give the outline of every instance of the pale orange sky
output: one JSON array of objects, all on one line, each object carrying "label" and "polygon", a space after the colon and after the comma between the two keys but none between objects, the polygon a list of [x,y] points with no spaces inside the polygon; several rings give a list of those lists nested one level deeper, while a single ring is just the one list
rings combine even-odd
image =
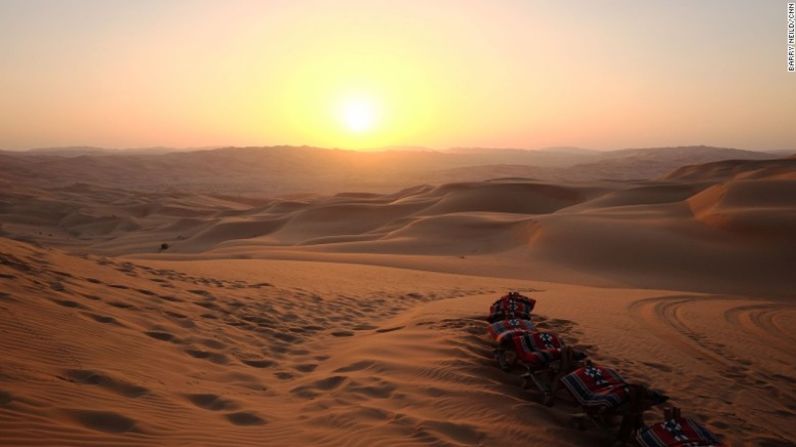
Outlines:
[{"label": "pale orange sky", "polygon": [[308,144],[316,146],[362,148],[399,145],[509,147],[573,146],[607,148],[701,144],[759,149],[796,148],[796,75],[785,71],[785,1],[638,2],[634,1],[589,2],[432,0],[239,1],[3,0],[0,9],[0,149],[78,145],[114,147]]}]

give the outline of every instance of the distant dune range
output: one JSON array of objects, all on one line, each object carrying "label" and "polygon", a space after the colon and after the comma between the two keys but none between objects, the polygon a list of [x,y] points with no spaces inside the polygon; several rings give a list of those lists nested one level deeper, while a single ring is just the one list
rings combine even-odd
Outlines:
[{"label": "distant dune range", "polygon": [[[794,446],[796,338],[796,159],[713,148],[680,148],[601,154],[571,149],[550,150],[550,155],[464,150],[453,153],[399,152],[368,154],[286,148],[269,150],[239,149],[186,153],[108,155],[0,154],[0,445],[246,446],[251,445],[419,445],[450,446],[501,445],[595,446],[608,444],[597,431],[580,432],[567,422],[575,407],[565,399],[551,409],[493,364],[482,318],[492,300],[509,288],[537,298],[540,327],[558,332],[597,361],[617,368],[628,378],[653,384],[734,447]],[[530,157],[548,157],[549,165],[529,163]]]},{"label": "distant dune range", "polygon": [[355,191],[390,192],[420,184],[436,184],[465,181],[477,181],[501,177],[524,177],[549,182],[643,179],[657,178],[683,165],[731,159],[771,159],[778,155],[735,149],[692,146],[671,148],[633,149],[601,152],[572,148],[553,148],[545,150],[485,149],[462,149],[445,151],[401,150],[362,152],[301,147],[236,148],[172,152],[161,149],[125,151],[105,151],[95,148],[74,148],[41,150],[29,152],[0,152],[0,179],[47,187],[69,185],[76,182],[85,182],[100,186],[160,192],[166,191],[268,195],[322,191],[328,193]]},{"label": "distant dune range", "polygon": [[[596,285],[625,285],[699,291],[779,295],[792,294],[791,270],[796,258],[796,158],[766,160],[730,160],[678,167],[656,179],[586,181],[554,184],[521,177],[418,186],[391,193],[292,194],[277,198],[185,192],[138,192],[83,183],[43,188],[37,183],[56,180],[39,175],[26,182],[10,178],[0,197],[1,230],[11,235],[76,250],[113,255],[182,259],[201,254],[205,257],[319,259],[530,279],[540,279]],[[58,161],[74,163],[71,175],[76,178],[96,172],[96,165],[81,163],[80,157]],[[230,151],[224,150],[206,157],[230,157]],[[660,150],[681,157],[680,150]],[[666,157],[654,154],[640,158],[657,159]],[[158,250],[164,242],[170,247],[163,253]],[[209,164],[207,169],[225,166]]]}]

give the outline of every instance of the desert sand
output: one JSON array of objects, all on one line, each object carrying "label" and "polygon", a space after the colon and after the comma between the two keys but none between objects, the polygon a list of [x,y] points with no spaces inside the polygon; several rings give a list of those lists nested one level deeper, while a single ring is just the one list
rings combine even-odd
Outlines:
[{"label": "desert sand", "polygon": [[264,196],[195,190],[142,191],[103,184],[5,180],[0,197],[0,445],[214,445],[519,445],[592,446],[609,442],[599,431],[578,431],[568,422],[575,405],[565,399],[553,408],[543,406],[536,392],[520,389],[520,378],[497,369],[484,319],[490,303],[510,289],[535,297],[540,325],[558,332],[597,361],[667,392],[672,402],[734,446],[787,446],[796,444],[796,306],[794,302],[796,254],[796,158],[770,160],[736,160],[684,166],[664,175],[618,181],[593,178],[561,182],[516,177],[432,183],[389,192],[364,188],[347,194],[321,188],[314,192]]}]

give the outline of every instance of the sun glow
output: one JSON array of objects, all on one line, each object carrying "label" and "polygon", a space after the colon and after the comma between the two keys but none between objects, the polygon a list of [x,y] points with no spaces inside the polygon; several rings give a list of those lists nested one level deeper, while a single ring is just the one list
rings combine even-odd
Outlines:
[{"label": "sun glow", "polygon": [[340,118],[345,127],[350,131],[356,133],[362,133],[372,131],[377,123],[379,115],[376,105],[372,99],[364,97],[357,97],[355,98],[348,98],[343,101],[340,108]]},{"label": "sun glow", "polygon": [[[287,141],[302,141],[309,145],[365,150],[389,146],[410,145],[429,132],[439,123],[440,105],[456,98],[443,84],[434,82],[435,64],[417,56],[387,59],[369,43],[343,41],[329,43],[317,52],[303,52],[287,65],[293,68],[283,73],[274,73],[275,78],[258,90],[257,109],[241,116],[258,116],[260,136],[251,139],[266,138],[271,134],[285,134]],[[457,119],[456,113],[449,113],[451,120]],[[283,87],[278,89],[269,88],[275,84]],[[396,42],[395,51],[402,45]],[[360,48],[356,53],[349,48]]]}]

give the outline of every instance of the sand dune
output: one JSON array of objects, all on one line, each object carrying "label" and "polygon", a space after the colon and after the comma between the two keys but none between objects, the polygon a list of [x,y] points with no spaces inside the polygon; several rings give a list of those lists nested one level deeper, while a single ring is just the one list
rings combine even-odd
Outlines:
[{"label": "sand dune", "polygon": [[[259,199],[179,193],[138,193],[83,184],[3,196],[0,210],[7,233],[64,247],[106,254],[178,259],[199,253],[212,257],[318,259],[406,267],[418,261],[431,270],[530,279],[564,281],[575,272],[579,283],[594,285],[608,284],[709,292],[787,296],[794,290],[789,267],[795,264],[793,231],[796,224],[790,159],[782,159],[779,167],[775,161],[731,161],[736,177],[716,182],[714,164],[677,171],[663,180],[580,184],[565,186],[521,179],[507,179],[416,187],[389,194],[306,195],[297,199]],[[164,242],[170,247],[164,253],[159,250]],[[674,180],[687,171],[687,180]],[[414,256],[409,262],[398,254]]]},{"label": "sand dune", "polygon": [[224,190],[211,194],[186,191],[143,192],[94,184],[9,183],[0,193],[0,445],[431,445],[446,446],[519,444],[561,446],[606,444],[598,432],[582,432],[570,426],[571,401],[548,409],[534,392],[519,389],[519,379],[494,367],[482,317],[493,300],[507,289],[526,291],[539,300],[539,322],[625,375],[663,388],[683,408],[735,446],[784,446],[796,443],[793,375],[796,316],[793,269],[796,263],[794,166],[787,160],[724,162],[685,167],[659,179],[557,183],[511,178],[416,186],[391,192],[312,193],[260,198]]},{"label": "sand dune", "polygon": [[796,211],[792,206],[796,201],[796,180],[782,180],[778,178],[765,181],[737,180],[713,186],[688,199],[689,205],[696,218],[707,225],[741,235],[780,239],[793,234],[796,229]]},{"label": "sand dune", "polygon": [[692,165],[684,166],[675,170],[666,176],[667,179],[675,180],[708,181],[728,180],[734,177],[749,178],[776,178],[793,179],[796,166],[796,157],[782,159],[753,161],[745,160],[726,160],[700,165]]},{"label": "sand dune", "polygon": [[126,262],[93,256],[78,258],[0,238],[2,294],[0,304],[3,352],[13,352],[0,367],[0,445],[364,445],[496,445],[504,443],[593,446],[605,441],[597,431],[583,432],[569,425],[568,416],[576,408],[566,400],[551,410],[540,403],[540,395],[519,388],[519,379],[494,367],[482,315],[497,294],[509,286],[532,293],[540,301],[540,326],[556,331],[588,350],[597,361],[613,364],[629,377],[656,384],[671,394],[673,400],[735,445],[789,445],[795,413],[792,390],[796,309],[792,303],[718,295],[685,294],[671,291],[599,288],[342,264],[257,260]]}]

